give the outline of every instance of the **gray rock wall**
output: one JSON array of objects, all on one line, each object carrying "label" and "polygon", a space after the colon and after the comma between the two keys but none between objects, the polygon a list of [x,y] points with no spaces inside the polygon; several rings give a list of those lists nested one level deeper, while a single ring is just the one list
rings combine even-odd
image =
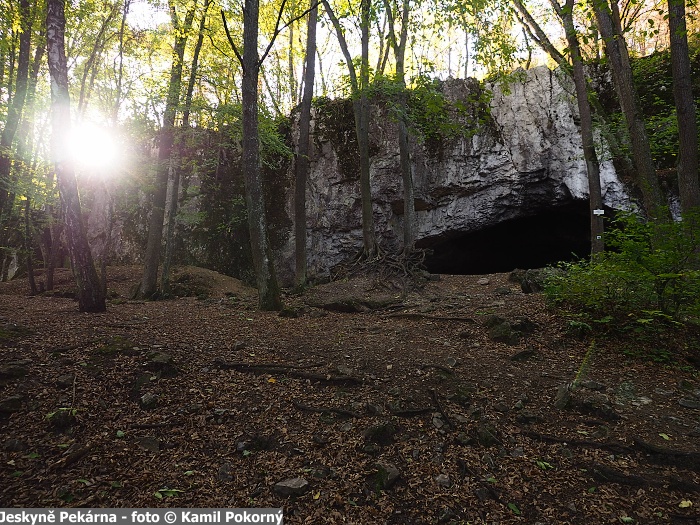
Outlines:
[{"label": "gray rock wall", "polygon": [[[447,141],[436,154],[414,139],[412,146],[412,161],[417,213],[417,240],[419,246],[427,246],[439,240],[482,229],[510,219],[532,216],[544,210],[588,198],[587,181],[578,124],[578,114],[572,81],[561,72],[539,67],[531,70],[518,72],[508,86],[492,85],[491,122],[476,126],[473,135]],[[359,180],[346,147],[353,138],[346,128],[343,136],[328,140],[318,140],[324,133],[322,120],[318,115],[314,122],[315,144],[310,178],[307,188],[308,266],[310,275],[324,275],[330,267],[357,253],[362,244]],[[396,125],[385,109],[373,105],[371,132],[371,175],[375,222],[380,242],[388,248],[401,246],[403,204]],[[600,140],[599,151],[605,205],[614,208],[629,208],[629,196],[616,174],[604,143]],[[447,100],[468,102],[475,87],[474,81],[447,80],[442,87]],[[278,265],[282,279],[290,279],[293,271],[294,240],[291,236],[278,255]],[[285,205],[289,217],[293,217],[293,196],[290,190]]]}]

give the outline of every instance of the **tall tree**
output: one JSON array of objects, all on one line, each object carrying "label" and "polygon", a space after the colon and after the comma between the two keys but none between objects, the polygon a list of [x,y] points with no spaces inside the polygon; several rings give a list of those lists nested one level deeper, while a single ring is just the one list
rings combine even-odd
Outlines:
[{"label": "tall tree", "polygon": [[594,10],[598,28],[603,41],[615,87],[628,130],[635,169],[635,181],[642,195],[644,210],[648,216],[655,217],[663,205],[664,201],[653,163],[648,136],[646,132],[644,119],[640,108],[632,79],[632,72],[627,49],[620,21],[617,0],[589,0]]},{"label": "tall tree", "polygon": [[518,12],[521,25],[534,41],[566,72],[573,78],[580,121],[580,131],[584,158],[586,165],[589,193],[591,254],[601,253],[604,249],[604,222],[601,212],[603,205],[599,163],[596,152],[593,131],[592,110],[589,98],[589,92],[580,48],[579,37],[573,22],[573,15],[575,0],[567,0],[562,7],[557,0],[550,0],[551,5],[562,23],[567,41],[571,64],[568,63],[564,55],[553,44],[521,0],[514,0],[514,4]]},{"label": "tall tree", "polygon": [[169,295],[171,291],[170,284],[170,270],[174,249],[177,209],[181,175],[183,168],[181,160],[183,145],[187,140],[188,131],[190,127],[190,116],[194,89],[197,77],[200,53],[202,49],[208,10],[212,0],[205,0],[199,24],[199,30],[197,40],[194,48],[188,83],[185,96],[181,130],[176,158],[171,170],[171,187],[166,234],[165,251],[161,276],[161,288],[164,295]]},{"label": "tall tree", "polygon": [[673,84],[673,90],[677,116],[679,135],[679,151],[677,168],[681,209],[684,213],[700,206],[700,189],[698,177],[698,131],[696,117],[696,109],[692,89],[692,82],[687,35],[685,5],[685,0],[668,0],[670,49],[671,53]]},{"label": "tall tree", "polygon": [[180,99],[184,54],[187,41],[195,13],[197,1],[189,5],[183,23],[179,19],[175,4],[170,0],[169,4],[171,19],[175,34],[171,69],[162,127],[159,136],[158,160],[156,170],[156,185],[154,193],[145,255],[144,269],[141,287],[141,296],[145,298],[153,298],[157,293],[157,280],[160,261],[164,218],[171,157],[174,141],[176,113]]},{"label": "tall tree", "polygon": [[411,166],[408,127],[406,121],[408,110],[405,76],[405,57],[408,32],[410,8],[409,0],[402,0],[400,14],[400,29],[397,34],[396,22],[394,14],[394,9],[389,0],[384,1],[389,27],[389,44],[393,50],[396,63],[396,80],[400,91],[398,103],[398,137],[400,157],[400,167],[403,185],[404,206],[403,229],[404,252],[409,253],[414,250],[415,240],[416,214],[415,208],[414,187]]},{"label": "tall tree", "polygon": [[601,253],[604,249],[604,225],[602,211],[603,205],[599,163],[594,143],[592,114],[589,99],[589,93],[579,41],[578,34],[573,23],[574,0],[567,0],[563,8],[559,5],[557,0],[550,0],[564,27],[573,70],[573,75],[580,120],[583,153],[586,164],[589,192],[591,254]]},{"label": "tall tree", "polygon": [[307,235],[306,216],[306,189],[310,160],[310,132],[311,110],[314,89],[316,45],[316,31],[318,12],[317,0],[311,0],[311,9],[308,15],[304,87],[299,120],[299,141],[296,158],[295,171],[295,285],[300,288],[306,284],[307,263],[306,250]]},{"label": "tall tree", "polygon": [[[242,119],[243,133],[241,166],[244,176],[248,222],[253,263],[256,275],[256,281],[259,297],[259,306],[261,310],[278,310],[282,307],[280,289],[273,262],[267,234],[267,224],[260,161],[260,145],[258,119],[258,86],[261,64],[271,48],[272,42],[260,59],[258,49],[259,13],[259,0],[245,0],[243,12],[244,27],[243,34],[243,54],[240,53],[225,25],[229,42],[240,61],[243,69],[242,96]],[[222,10],[222,18],[226,24],[225,14]],[[282,13],[282,7],[279,12],[278,23]]]},{"label": "tall tree", "polygon": [[371,259],[377,251],[376,237],[374,227],[373,208],[371,192],[369,146],[369,103],[367,97],[367,90],[369,82],[369,71],[368,54],[369,46],[370,0],[362,0],[360,23],[362,49],[359,80],[357,73],[341,23],[327,0],[323,0],[324,8],[332,23],[348,69],[352,94],[355,125],[360,161],[360,186],[362,213],[363,247],[363,254]]},{"label": "tall tree", "polygon": [[79,310],[85,312],[102,312],[106,310],[105,296],[94,263],[88,242],[82,215],[76,178],[71,160],[65,154],[66,148],[62,141],[70,132],[71,125],[67,67],[65,51],[65,23],[64,0],[48,0],[47,7],[46,30],[48,63],[51,80],[52,134],[52,147],[55,169],[59,187],[65,223],[65,231],[73,272],[77,283]]},{"label": "tall tree", "polygon": [[19,12],[20,18],[19,52],[17,59],[17,68],[14,95],[11,101],[2,134],[0,138],[0,217],[2,217],[7,208],[13,204],[7,202],[10,191],[10,176],[12,161],[12,145],[21,119],[26,97],[29,74],[32,26],[32,12],[29,0],[21,0]]}]

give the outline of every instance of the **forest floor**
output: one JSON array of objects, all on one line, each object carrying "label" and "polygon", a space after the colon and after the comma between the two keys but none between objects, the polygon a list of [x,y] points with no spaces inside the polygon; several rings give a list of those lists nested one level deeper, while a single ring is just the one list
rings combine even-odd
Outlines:
[{"label": "forest floor", "polygon": [[[0,284],[0,507],[283,507],[285,523],[426,524],[509,524],[700,523],[700,375],[685,359],[689,334],[651,341],[626,337],[592,340],[560,313],[547,307],[541,294],[526,294],[504,274],[444,277],[406,294],[369,278],[344,280],[312,288],[302,296],[287,296],[284,313],[258,312],[255,292],[238,281],[209,271],[190,267],[177,269],[176,284],[197,296],[151,302],[129,300],[129,291],[140,277],[140,267],[110,267],[108,312],[83,315],[70,297],[71,277],[66,269],[59,272],[57,292],[30,297],[25,279]],[[670,362],[656,363],[639,355],[651,353]]]}]

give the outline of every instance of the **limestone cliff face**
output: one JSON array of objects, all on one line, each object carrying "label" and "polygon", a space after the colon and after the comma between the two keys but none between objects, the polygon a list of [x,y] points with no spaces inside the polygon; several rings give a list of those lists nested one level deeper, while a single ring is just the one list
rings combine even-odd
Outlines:
[{"label": "limestone cliff face", "polygon": [[[419,246],[428,246],[440,240],[496,225],[506,220],[529,217],[553,208],[563,207],[587,198],[587,180],[578,123],[578,114],[572,82],[563,73],[541,67],[518,73],[507,86],[487,86],[492,93],[489,121],[474,125],[473,132],[445,141],[437,151],[416,140],[412,141],[412,162],[417,214],[417,241]],[[317,113],[313,126],[315,148],[307,191],[308,263],[310,275],[323,275],[330,267],[355,254],[361,248],[361,210],[358,175],[359,167],[353,148],[352,115],[350,111],[343,117],[350,123],[343,129],[329,126],[326,117]],[[373,105],[371,132],[371,174],[375,221],[379,240],[385,246],[397,248],[401,246],[403,205],[396,124],[386,109]],[[601,141],[599,152],[605,205],[615,209],[629,207],[629,198],[606,153],[605,144]],[[472,80],[449,80],[443,83],[443,93],[449,101],[469,104],[478,85]],[[290,237],[277,256],[281,276],[289,278],[293,266],[294,240]],[[286,203],[287,214],[293,217],[293,198],[290,190]]]}]

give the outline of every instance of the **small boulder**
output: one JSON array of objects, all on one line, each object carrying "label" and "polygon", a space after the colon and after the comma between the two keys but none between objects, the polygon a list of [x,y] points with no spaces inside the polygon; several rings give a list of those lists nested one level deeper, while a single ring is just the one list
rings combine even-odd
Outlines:
[{"label": "small boulder", "polygon": [[140,398],[139,403],[142,409],[147,410],[154,409],[157,405],[159,400],[159,396],[151,393],[146,393]]},{"label": "small boulder", "polygon": [[382,445],[389,445],[398,431],[398,427],[392,422],[387,422],[379,424],[370,427],[365,431],[364,436],[366,442]]},{"label": "small boulder", "polygon": [[401,476],[399,469],[393,464],[384,462],[378,462],[375,464],[376,472],[373,476],[376,488],[379,490],[385,490],[391,488]]},{"label": "small boulder", "polygon": [[299,477],[300,478],[293,478],[281,481],[277,483],[273,486],[273,492],[278,495],[284,497],[296,497],[304,495],[310,488],[309,482],[303,478]]},{"label": "small boulder", "polygon": [[16,412],[21,411],[23,403],[25,399],[22,395],[14,395],[1,400],[0,401],[0,415],[5,414],[5,415]]}]

